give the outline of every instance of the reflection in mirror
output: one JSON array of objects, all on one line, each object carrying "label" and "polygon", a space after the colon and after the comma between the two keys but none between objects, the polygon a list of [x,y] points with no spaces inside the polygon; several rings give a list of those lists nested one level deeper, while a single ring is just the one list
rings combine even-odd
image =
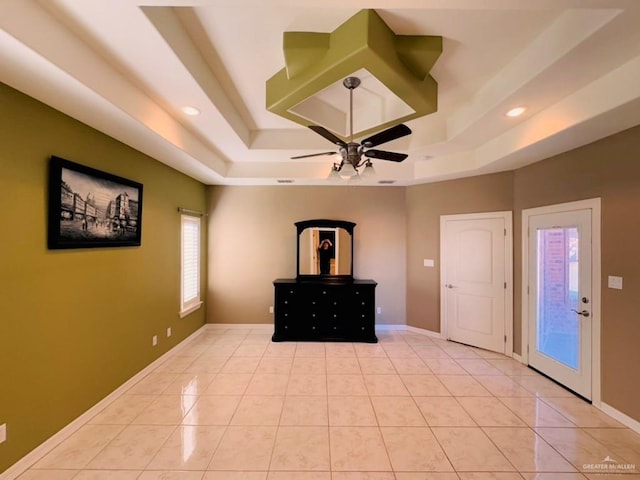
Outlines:
[{"label": "reflection in mirror", "polygon": [[352,263],[351,258],[352,254],[351,249],[352,245],[350,233],[343,228],[317,227],[310,227],[303,230],[299,238],[299,274],[304,275],[352,275],[351,268]]}]

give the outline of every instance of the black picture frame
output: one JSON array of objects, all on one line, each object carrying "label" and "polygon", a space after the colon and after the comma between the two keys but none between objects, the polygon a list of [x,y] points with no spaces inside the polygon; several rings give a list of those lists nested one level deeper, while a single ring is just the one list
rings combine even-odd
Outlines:
[{"label": "black picture frame", "polygon": [[143,184],[73,162],[53,155],[49,164],[48,249],[62,249],[141,246]]}]

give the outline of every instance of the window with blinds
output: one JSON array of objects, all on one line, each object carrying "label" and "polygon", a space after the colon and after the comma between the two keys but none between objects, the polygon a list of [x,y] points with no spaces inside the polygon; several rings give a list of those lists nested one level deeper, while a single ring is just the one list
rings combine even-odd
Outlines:
[{"label": "window with blinds", "polygon": [[201,305],[200,294],[200,232],[201,218],[182,214],[181,221],[182,240],[181,245],[182,254],[181,263],[181,317],[195,310]]}]

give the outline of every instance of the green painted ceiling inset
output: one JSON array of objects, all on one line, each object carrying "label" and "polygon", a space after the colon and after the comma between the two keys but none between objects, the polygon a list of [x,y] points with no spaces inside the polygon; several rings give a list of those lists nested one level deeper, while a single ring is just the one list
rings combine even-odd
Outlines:
[{"label": "green painted ceiling inset", "polygon": [[[302,32],[284,32],[283,45],[286,66],[266,82],[267,110],[307,127],[312,121],[291,111],[299,104],[358,70],[365,69],[410,107],[413,112],[360,132],[354,132],[357,136],[371,133],[395,124],[437,112],[437,82],[428,74],[442,52],[442,36],[396,35],[374,10],[368,9],[359,12],[330,33]],[[338,130],[335,134],[347,140]],[[330,125],[317,123],[331,129]]]}]

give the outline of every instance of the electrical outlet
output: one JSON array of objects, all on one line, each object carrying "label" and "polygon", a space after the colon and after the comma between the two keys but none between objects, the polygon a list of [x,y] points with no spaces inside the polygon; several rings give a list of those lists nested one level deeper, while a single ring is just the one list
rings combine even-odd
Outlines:
[{"label": "electrical outlet", "polygon": [[269,313],[272,314],[274,313],[274,308],[275,307],[271,306],[269,308]]},{"label": "electrical outlet", "polygon": [[435,261],[432,259],[423,259],[423,266],[426,267],[434,267],[435,265]]},{"label": "electrical outlet", "polygon": [[2,424],[1,426],[0,424],[0,443],[1,443],[5,442],[7,438],[6,429],[6,424]]},{"label": "electrical outlet", "polygon": [[377,314],[381,314],[382,312],[382,311],[381,307],[377,307]]},{"label": "electrical outlet", "polygon": [[172,331],[171,327],[168,327],[167,330],[167,337],[171,337],[172,333]]},{"label": "electrical outlet", "polygon": [[158,342],[158,338],[157,335],[154,335],[152,338],[152,346],[156,346]]}]

